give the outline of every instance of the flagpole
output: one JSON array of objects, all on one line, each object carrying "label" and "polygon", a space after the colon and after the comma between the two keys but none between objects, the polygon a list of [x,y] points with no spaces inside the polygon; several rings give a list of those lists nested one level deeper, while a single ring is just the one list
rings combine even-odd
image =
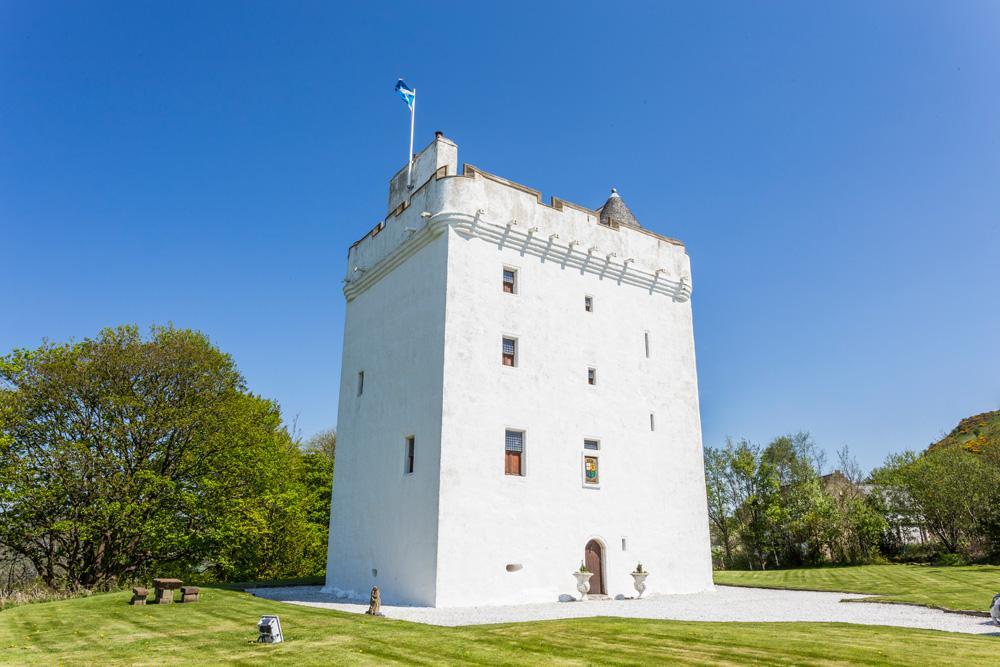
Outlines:
[{"label": "flagpole", "polygon": [[413,152],[415,114],[416,90],[414,87],[413,92],[413,97],[411,107],[411,119],[410,138],[408,158],[407,189],[412,189],[412,182],[411,178],[412,174]]}]

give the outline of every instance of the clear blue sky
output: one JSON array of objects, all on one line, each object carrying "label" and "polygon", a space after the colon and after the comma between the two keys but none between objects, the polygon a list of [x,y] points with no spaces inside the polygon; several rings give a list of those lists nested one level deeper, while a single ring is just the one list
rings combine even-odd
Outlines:
[{"label": "clear blue sky", "polygon": [[349,9],[332,3],[3,2],[0,6],[0,350],[94,335],[104,325],[170,323],[202,330],[235,358],[254,391],[277,399],[306,435],[335,424],[344,304],[341,288],[347,247],[384,215],[387,179],[405,160],[408,114],[391,88],[399,75],[418,88],[417,144],[422,147],[440,129],[460,145],[460,159],[570,201],[597,207],[614,184],[649,229],[684,240],[693,259],[695,322],[705,443],[716,446],[728,435],[764,441],[782,432],[807,429],[831,452],[846,443],[869,468],[895,449],[923,447],[966,415],[1000,407],[1000,2],[720,3],[370,3]]}]

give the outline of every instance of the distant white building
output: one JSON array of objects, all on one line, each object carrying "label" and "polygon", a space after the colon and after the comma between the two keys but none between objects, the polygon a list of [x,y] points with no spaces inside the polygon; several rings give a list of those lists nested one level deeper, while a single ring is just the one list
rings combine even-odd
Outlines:
[{"label": "distant white building", "polygon": [[635,595],[630,574],[640,561],[649,573],[647,593],[684,593],[711,589],[712,578],[690,296],[690,263],[682,243],[643,229],[615,191],[601,209],[593,210],[555,198],[546,205],[538,192],[466,164],[460,173],[456,145],[441,134],[415,158],[412,191],[406,188],[406,167],[391,178],[387,217],[350,248],[344,292],[347,302],[326,591],[362,599],[377,584],[386,603],[446,606],[540,602],[577,594],[573,574],[585,560],[593,573],[591,594]]}]

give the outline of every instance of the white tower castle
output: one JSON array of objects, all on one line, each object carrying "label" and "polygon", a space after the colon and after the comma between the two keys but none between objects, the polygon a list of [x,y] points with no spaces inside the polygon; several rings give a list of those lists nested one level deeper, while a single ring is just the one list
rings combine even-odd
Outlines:
[{"label": "white tower castle", "polygon": [[469,166],[458,172],[457,145],[439,134],[414,160],[412,190],[406,189],[406,167],[391,178],[387,217],[350,248],[344,291],[347,301],[326,592],[363,599],[376,584],[385,603],[448,606],[552,601],[577,593],[573,574],[584,561],[592,573],[590,594],[635,596],[631,574],[639,561],[649,573],[647,594],[703,591],[712,588],[710,552],[692,322],[690,263],[682,243],[643,229],[616,192],[596,211],[555,198],[545,205],[539,192]]}]

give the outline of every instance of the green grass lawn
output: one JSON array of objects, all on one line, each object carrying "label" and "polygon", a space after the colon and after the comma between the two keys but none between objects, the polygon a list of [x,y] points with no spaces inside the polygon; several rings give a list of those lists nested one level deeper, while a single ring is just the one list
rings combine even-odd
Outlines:
[{"label": "green grass lawn", "polygon": [[[199,604],[128,607],[129,592],[14,607],[0,613],[0,663],[21,665],[44,664],[222,664],[383,664],[389,662],[427,665],[447,663],[498,664],[744,664],[749,663],[830,665],[834,664],[969,665],[994,663],[1000,642],[997,638],[895,628],[809,623],[755,624],[675,622],[633,619],[598,618],[455,628],[444,628],[268,602],[237,591],[209,588]],[[287,641],[280,645],[256,645],[255,623],[263,613],[279,613]]]},{"label": "green grass lawn", "polygon": [[715,584],[776,588],[863,593],[877,595],[880,601],[906,602],[948,609],[987,611],[993,596],[1000,591],[1000,566],[950,566],[904,565],[894,564],[764,571],[718,571],[714,573]]}]

